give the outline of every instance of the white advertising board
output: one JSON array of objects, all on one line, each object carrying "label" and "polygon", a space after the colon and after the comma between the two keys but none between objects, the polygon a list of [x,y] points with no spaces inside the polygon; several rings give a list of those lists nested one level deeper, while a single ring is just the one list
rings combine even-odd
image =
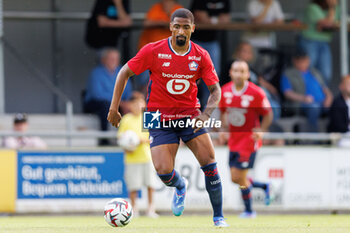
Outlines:
[{"label": "white advertising board", "polygon": [[[273,210],[316,210],[339,209],[350,209],[350,150],[337,148],[311,147],[262,147],[258,153],[254,168],[248,175],[257,181],[272,183],[274,200],[269,207],[264,207],[264,192],[259,189],[253,189],[253,205],[256,209]],[[190,184],[186,201],[186,209],[197,210],[203,209],[210,210],[210,202],[204,186],[204,177],[196,160],[190,151],[186,148],[179,148],[176,164],[176,169],[189,179]],[[223,185],[224,209],[235,210],[241,210],[243,207],[238,186],[231,183],[228,162],[228,148],[220,147],[215,149],[217,162]],[[158,209],[170,209],[170,206],[173,193],[172,189],[166,188],[159,181],[159,187],[164,187],[156,192],[156,204]]]},{"label": "white advertising board", "polygon": [[[274,199],[269,207],[265,207],[263,203],[264,197],[264,191],[257,189],[253,189],[253,207],[257,210],[280,210],[333,210],[337,209],[350,210],[350,149],[315,147],[263,147],[258,152],[254,168],[250,171],[249,176],[258,181],[271,183],[273,187]],[[197,161],[190,150],[182,146],[177,153],[176,164],[176,169],[189,180],[189,186],[186,198],[186,210],[196,210],[211,211],[209,198],[205,188],[204,176]],[[16,203],[16,212],[69,212],[102,211],[104,203],[110,199],[81,199],[74,199],[18,199]],[[215,151],[220,175],[222,179],[224,210],[243,210],[239,187],[231,182],[228,160],[228,148],[219,146]],[[173,189],[167,187],[158,180],[154,200],[156,209],[170,211],[171,202],[173,195]],[[143,210],[147,208],[146,190],[142,190],[142,197],[138,202],[140,209]]]}]

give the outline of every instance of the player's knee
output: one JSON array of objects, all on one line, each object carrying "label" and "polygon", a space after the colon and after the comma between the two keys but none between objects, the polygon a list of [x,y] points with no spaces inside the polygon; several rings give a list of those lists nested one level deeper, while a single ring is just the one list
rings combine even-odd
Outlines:
[{"label": "player's knee", "polygon": [[232,175],[231,178],[232,182],[241,186],[245,185],[245,178],[238,175]]},{"label": "player's knee", "polygon": [[154,166],[157,173],[160,174],[168,174],[172,172],[173,171],[173,167],[169,166],[165,164],[155,164]]},{"label": "player's knee", "polygon": [[215,154],[213,153],[209,153],[208,158],[207,156],[208,164],[217,162],[215,160]]},{"label": "player's knee", "polygon": [[206,157],[199,160],[200,164],[202,167],[205,166],[209,165],[210,164],[216,163],[215,158],[215,156],[213,155],[208,155],[210,156],[206,156]]},{"label": "player's knee", "polygon": [[240,178],[237,176],[231,176],[231,181],[236,184],[239,184],[240,182]]}]

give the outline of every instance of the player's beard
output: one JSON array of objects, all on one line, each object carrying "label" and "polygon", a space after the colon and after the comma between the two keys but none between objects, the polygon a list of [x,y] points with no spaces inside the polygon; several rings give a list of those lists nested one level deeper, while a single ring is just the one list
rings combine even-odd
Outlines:
[{"label": "player's beard", "polygon": [[[184,46],[186,43],[186,39],[187,41],[186,37],[182,36],[176,36],[176,44],[179,46]],[[179,39],[182,38],[184,39]]]}]

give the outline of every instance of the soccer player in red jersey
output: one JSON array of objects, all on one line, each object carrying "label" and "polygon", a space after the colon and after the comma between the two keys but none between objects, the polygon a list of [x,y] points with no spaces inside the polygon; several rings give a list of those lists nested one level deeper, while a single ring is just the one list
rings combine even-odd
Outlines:
[{"label": "soccer player in red jersey", "polygon": [[[266,132],[272,121],[273,115],[270,105],[263,90],[248,80],[250,76],[248,64],[243,61],[236,61],[231,65],[230,76],[232,81],[226,84],[222,88],[222,97],[220,103],[221,119],[225,127],[228,123],[229,135],[229,139],[228,144],[230,152],[229,161],[232,181],[240,186],[242,196],[245,207],[245,211],[239,216],[243,218],[253,218],[257,214],[252,210],[251,203],[251,188],[255,187],[264,189],[266,195],[265,200],[265,204],[269,205],[270,199],[270,188],[268,183],[260,183],[248,178],[247,175],[249,168],[253,168],[256,153],[258,149],[262,144],[262,139],[264,132]],[[260,117],[262,118],[260,125]]]},{"label": "soccer player in red jersey", "polygon": [[[118,127],[121,117],[118,109],[122,93],[129,77],[135,74],[139,74],[147,70],[151,71],[147,97],[147,111],[159,111],[162,120],[183,121],[190,119],[202,123],[207,121],[220,100],[221,92],[217,75],[208,52],[189,40],[195,28],[193,14],[187,9],[181,8],[172,13],[170,25],[171,37],[144,46],[121,70],[118,75],[108,117],[109,122],[114,126]],[[174,215],[179,216],[183,213],[187,182],[174,168],[175,159],[180,139],[186,144],[196,157],[205,175],[205,184],[213,209],[214,226],[221,227],[228,226],[223,216],[222,209],[222,190],[221,181],[216,164],[214,150],[210,137],[205,128],[199,127],[181,127],[180,123],[176,126],[149,129],[151,151],[153,163],[158,175],[165,185],[175,188],[172,209]],[[207,107],[201,114],[197,98],[197,87],[196,82],[199,78],[203,79],[210,91]]]}]

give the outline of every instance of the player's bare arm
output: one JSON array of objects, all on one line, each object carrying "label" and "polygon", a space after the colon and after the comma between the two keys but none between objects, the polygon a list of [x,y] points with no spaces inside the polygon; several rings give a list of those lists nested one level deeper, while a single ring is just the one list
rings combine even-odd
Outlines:
[{"label": "player's bare arm", "polygon": [[130,77],[134,75],[133,71],[129,68],[127,64],[125,64],[122,68],[118,74],[115,85],[112,99],[107,119],[114,127],[118,127],[121,119],[121,115],[118,110],[120,105],[121,97],[126,85],[129,78]]},{"label": "player's bare arm", "polygon": [[260,128],[257,128],[253,129],[253,134],[252,136],[254,140],[261,140],[263,137],[264,133],[268,131],[268,129],[271,124],[273,120],[273,112],[271,111],[269,111],[269,113],[263,116],[262,119]]},{"label": "player's bare arm", "polygon": [[[209,119],[213,111],[214,111],[218,104],[221,98],[221,89],[219,85],[219,83],[218,83],[208,86],[209,92],[210,90],[210,95],[208,99],[207,107],[206,108],[196,119],[198,119],[195,121],[202,120],[200,121],[205,121]],[[194,132],[196,133],[197,131],[201,129],[202,128],[195,128]]]},{"label": "player's bare arm", "polygon": [[323,103],[323,106],[327,108],[329,108],[331,105],[333,101],[333,95],[329,88],[325,86],[323,89],[324,93],[325,93],[326,97]]},{"label": "player's bare arm", "polygon": [[223,13],[219,15],[218,19],[218,23],[229,23],[231,22],[231,18],[230,14],[226,13]]},{"label": "player's bare arm", "polygon": [[266,17],[269,10],[273,2],[272,0],[267,0],[264,6],[264,8],[262,12],[257,16],[253,17],[252,18],[253,23],[262,23],[265,18]]},{"label": "player's bare arm", "polygon": [[228,115],[227,112],[221,112],[220,118],[222,123],[222,126],[219,133],[219,141],[222,145],[226,144],[229,138],[229,131],[228,118],[227,120]]},{"label": "player's bare arm", "polygon": [[220,101],[221,97],[221,89],[219,85],[219,83],[218,83],[208,86],[208,88],[210,92],[210,97],[209,95],[207,106],[203,114],[208,115],[206,116],[210,117],[212,113],[215,109]]},{"label": "player's bare arm", "polygon": [[123,5],[122,0],[114,0],[114,3],[117,10],[118,8],[118,19],[111,19],[104,15],[99,15],[97,18],[97,20],[99,27],[128,27],[132,25],[132,19],[127,13]]},{"label": "player's bare arm", "polygon": [[206,11],[202,10],[195,10],[194,13],[194,15],[197,21],[195,22],[202,23],[210,24],[211,22],[209,14]]}]

